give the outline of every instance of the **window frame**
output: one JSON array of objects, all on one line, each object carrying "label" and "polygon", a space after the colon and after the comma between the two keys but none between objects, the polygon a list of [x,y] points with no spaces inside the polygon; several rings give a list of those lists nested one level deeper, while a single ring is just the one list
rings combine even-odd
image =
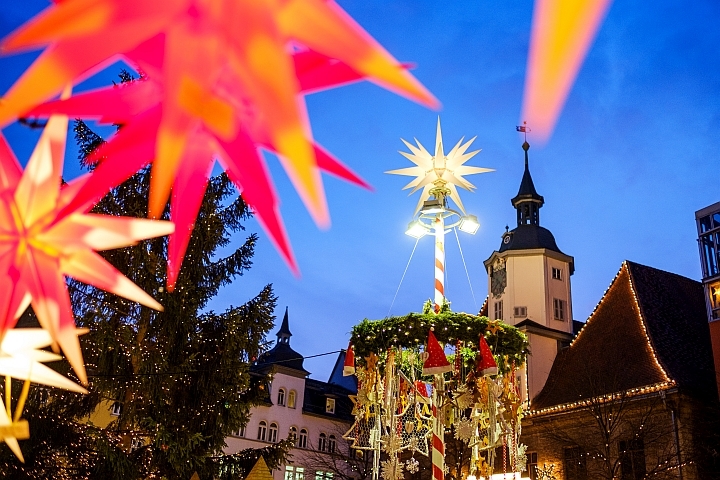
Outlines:
[{"label": "window frame", "polygon": [[295,390],[291,389],[288,393],[287,403],[287,407],[290,408],[296,408],[297,394]]},{"label": "window frame", "polygon": [[325,413],[331,414],[335,414],[336,404],[336,402],[334,398],[326,397],[326,402]]},{"label": "window frame", "polygon": [[299,432],[298,439],[298,445],[297,443],[298,448],[307,448],[308,431],[306,428],[302,428]]},{"label": "window frame", "polygon": [[332,454],[336,453],[337,445],[337,440],[335,436],[336,435],[331,434],[328,436],[327,443],[327,451]]},{"label": "window frame", "polygon": [[[583,457],[582,451],[579,446],[575,445],[576,446],[568,446],[563,448],[563,468],[565,472],[565,480],[589,480],[587,469],[587,465]],[[573,461],[572,465],[569,461]]]},{"label": "window frame", "polygon": [[322,431],[319,435],[318,440],[318,450],[322,452],[325,452],[327,447],[327,435],[323,432]]},{"label": "window frame", "polygon": [[120,416],[122,412],[122,403],[118,401],[116,401],[111,405],[110,410],[110,415],[113,416]]},{"label": "window frame", "polygon": [[560,281],[563,281],[563,274],[562,276],[563,271],[561,268],[553,267],[551,267],[552,277],[552,279]]},{"label": "window frame", "polygon": [[284,388],[280,388],[278,391],[277,396],[277,405],[280,406],[285,406],[286,392]]},{"label": "window frame", "polygon": [[267,435],[267,422],[263,420],[261,420],[258,425],[258,427],[257,440],[264,441],[266,441]]},{"label": "window frame", "polygon": [[273,422],[269,425],[268,430],[268,442],[272,443],[276,443],[277,442],[278,434],[278,424],[275,422]]},{"label": "window frame", "polygon": [[553,316],[554,320],[562,321],[566,321],[565,317],[566,307],[566,301],[562,299],[557,298],[553,298]]},{"label": "window frame", "polygon": [[503,318],[503,300],[499,300],[494,302],[494,320],[502,320]]}]

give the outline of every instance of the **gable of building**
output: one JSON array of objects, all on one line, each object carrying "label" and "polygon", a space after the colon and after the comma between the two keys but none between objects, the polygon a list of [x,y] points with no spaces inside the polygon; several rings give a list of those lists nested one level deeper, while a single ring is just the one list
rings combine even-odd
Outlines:
[{"label": "gable of building", "polygon": [[531,409],[536,411],[555,406],[570,404],[592,397],[619,392],[647,390],[675,385],[698,396],[713,395],[714,383],[711,353],[701,285],[687,278],[631,262],[624,262],[619,272],[571,346],[560,353],[554,363],[545,386],[531,403]]}]

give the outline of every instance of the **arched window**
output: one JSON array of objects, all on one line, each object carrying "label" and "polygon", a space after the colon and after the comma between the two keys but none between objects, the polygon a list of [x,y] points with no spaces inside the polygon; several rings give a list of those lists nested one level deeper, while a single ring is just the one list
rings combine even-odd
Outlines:
[{"label": "arched window", "polygon": [[327,443],[328,448],[328,452],[333,453],[335,453],[336,445],[336,438],[335,436],[331,434],[328,438],[328,445]]},{"label": "arched window", "polygon": [[290,390],[288,396],[287,406],[290,408],[296,408],[296,394],[295,390]]},{"label": "arched window", "polygon": [[268,433],[268,441],[272,443],[278,442],[277,441],[278,425],[274,422],[270,424],[270,425]]},{"label": "arched window", "polygon": [[289,431],[288,438],[290,440],[292,440],[294,445],[297,446],[297,429],[295,426],[291,426]]},{"label": "arched window", "polygon": [[262,441],[266,441],[267,429],[267,423],[264,421],[260,421],[258,428],[258,432],[257,439]]},{"label": "arched window", "polygon": [[277,397],[277,405],[281,406],[285,406],[285,389],[281,389],[283,388],[279,389]]},{"label": "arched window", "polygon": [[303,428],[300,431],[298,439],[298,447],[301,448],[307,448],[307,440],[308,434],[307,430]]},{"label": "arched window", "polygon": [[321,451],[325,451],[327,447],[327,437],[325,433],[321,433],[319,436],[318,443],[318,450]]}]

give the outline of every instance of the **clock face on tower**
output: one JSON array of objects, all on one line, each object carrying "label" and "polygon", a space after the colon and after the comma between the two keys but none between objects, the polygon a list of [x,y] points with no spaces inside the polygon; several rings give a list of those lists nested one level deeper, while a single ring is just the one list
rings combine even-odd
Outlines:
[{"label": "clock face on tower", "polygon": [[500,259],[493,264],[491,278],[491,292],[495,297],[499,297],[503,294],[507,284],[507,279],[505,262]]}]

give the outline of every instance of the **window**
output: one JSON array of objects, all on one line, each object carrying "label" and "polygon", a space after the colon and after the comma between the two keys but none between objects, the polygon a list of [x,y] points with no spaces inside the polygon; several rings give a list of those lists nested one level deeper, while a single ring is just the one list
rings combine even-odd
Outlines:
[{"label": "window", "polygon": [[335,436],[331,434],[328,438],[328,449],[327,449],[329,453],[335,453],[336,447],[336,438]]},{"label": "window", "polygon": [[527,460],[526,469],[528,476],[531,480],[537,480],[537,469],[538,457],[537,452],[527,452],[526,455]]},{"label": "window", "polygon": [[308,434],[307,430],[303,428],[300,431],[298,439],[298,445],[296,445],[300,448],[307,448],[307,440]]},{"label": "window", "polygon": [[331,398],[327,398],[326,401],[326,413],[334,414],[335,412],[335,399]]},{"label": "window", "polygon": [[285,466],[285,473],[284,480],[304,480],[304,467],[300,467],[289,465]]},{"label": "window", "polygon": [[552,267],[552,278],[556,280],[562,280],[562,270],[559,268]]},{"label": "window", "polygon": [[318,470],[315,475],[315,480],[332,480],[333,478],[333,473],[331,472],[326,472]]},{"label": "window", "polygon": [[267,424],[264,420],[259,423],[258,430],[257,439],[262,441],[266,441],[267,429]]},{"label": "window", "polygon": [[295,390],[290,390],[289,394],[288,395],[287,406],[290,408],[295,408],[296,400],[296,394]]},{"label": "window", "polygon": [[245,437],[245,426],[241,426],[237,431],[233,433],[234,436],[241,437]]},{"label": "window", "polygon": [[122,404],[121,403],[116,401],[112,404],[111,409],[111,415],[115,416],[119,416],[121,413],[122,408]]},{"label": "window", "polygon": [[514,317],[527,317],[527,307],[523,306],[516,306],[513,311]]},{"label": "window", "polygon": [[142,438],[140,437],[132,437],[131,442],[131,450],[134,451],[139,449],[143,447],[144,446],[144,442]]},{"label": "window", "polygon": [[321,433],[319,436],[318,443],[318,450],[321,451],[326,451],[327,445],[327,438],[325,433]]},{"label": "window", "polygon": [[292,440],[294,445],[297,446],[297,429],[295,426],[291,426],[289,430],[288,439]]},{"label": "window", "polygon": [[564,321],[565,319],[565,301],[560,299],[554,298],[553,301],[554,319]]},{"label": "window", "polygon": [[268,432],[268,441],[272,443],[276,443],[277,441],[278,425],[275,423],[271,423]]},{"label": "window", "polygon": [[621,475],[621,480],[640,480],[645,478],[646,470],[644,446],[643,438],[619,442],[619,448]]},{"label": "window", "polygon": [[285,406],[285,390],[281,388],[282,389],[279,389],[277,397],[277,405],[281,406]]},{"label": "window", "polygon": [[587,469],[584,456],[577,445],[573,447],[566,447],[564,450],[564,469],[566,474],[565,477],[566,480],[588,480]]},{"label": "window", "polygon": [[502,300],[494,303],[494,320],[503,319],[503,304]]}]

